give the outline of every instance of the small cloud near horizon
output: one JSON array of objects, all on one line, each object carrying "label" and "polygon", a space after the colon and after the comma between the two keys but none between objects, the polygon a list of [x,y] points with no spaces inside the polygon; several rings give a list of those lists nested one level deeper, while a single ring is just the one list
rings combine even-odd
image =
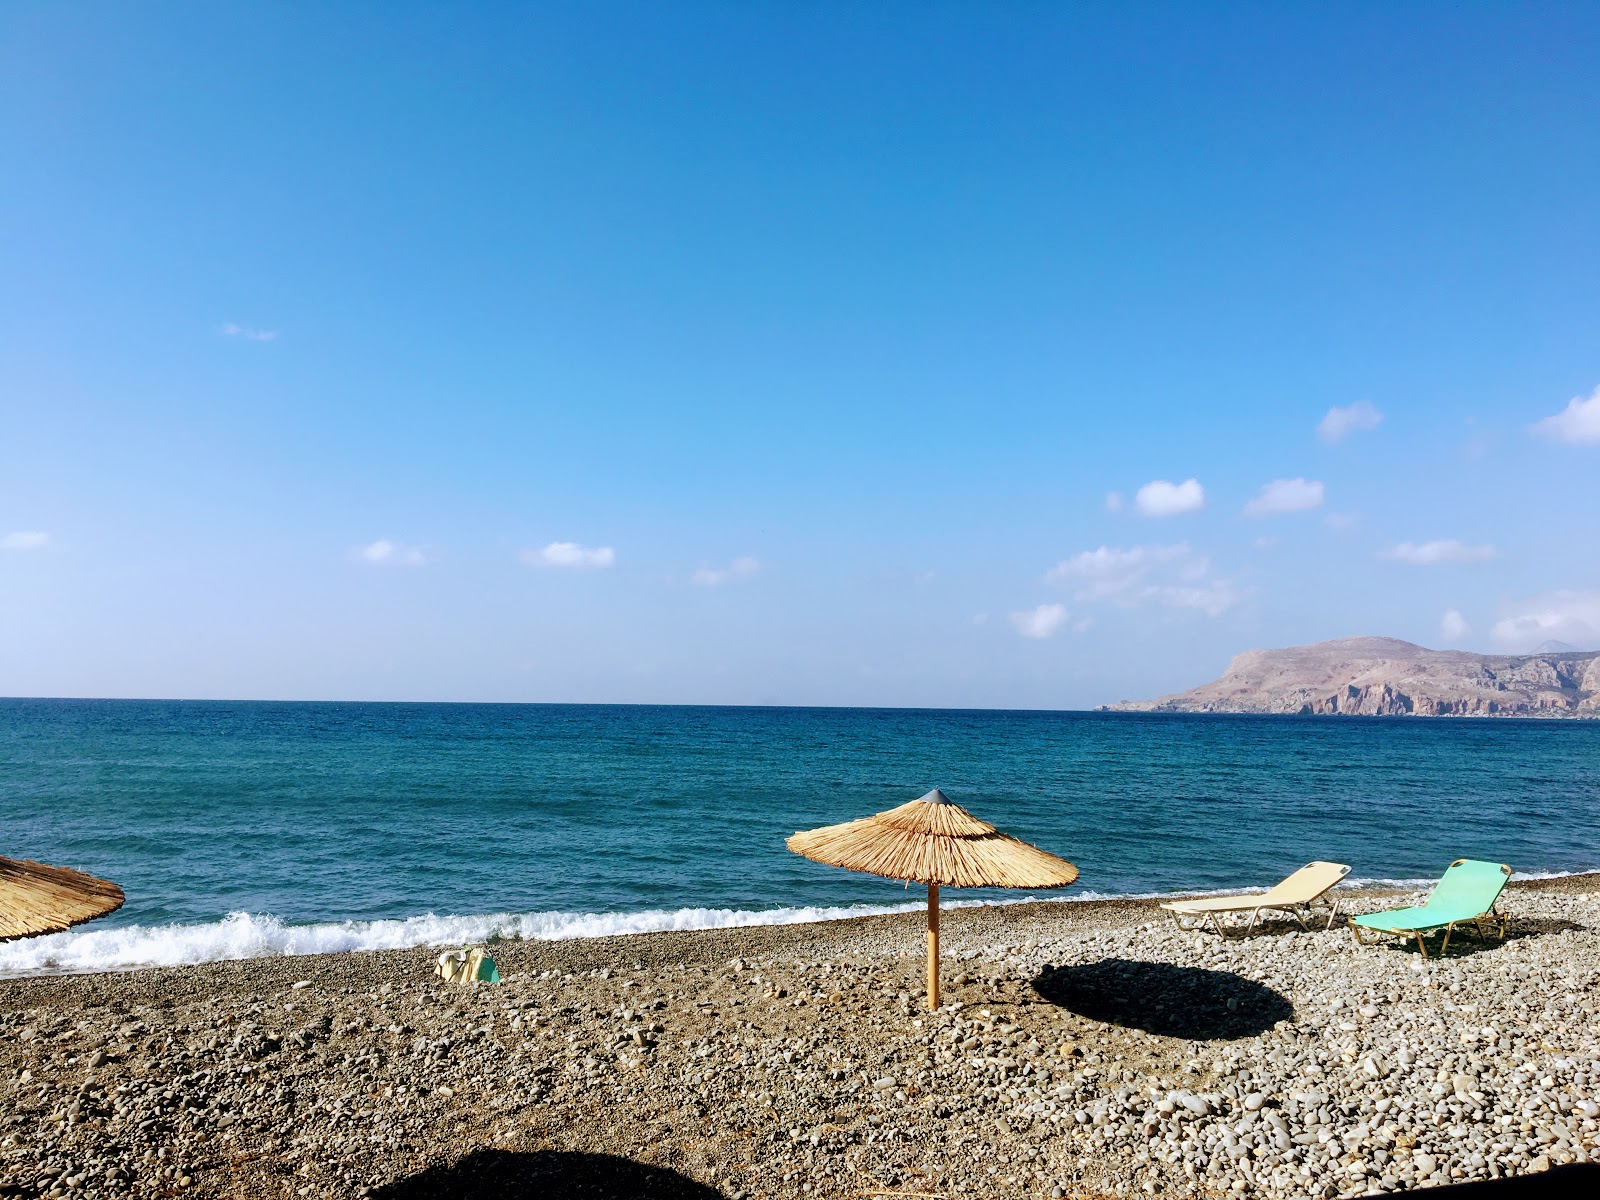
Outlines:
[{"label": "small cloud near horizon", "polygon": [[1171,517],[1201,510],[1205,505],[1204,489],[1197,479],[1190,478],[1180,483],[1175,483],[1165,480],[1154,480],[1139,488],[1134,497],[1135,508],[1143,516],[1155,518]]},{"label": "small cloud near horizon", "polygon": [[560,568],[584,570],[607,569],[615,565],[616,557],[613,547],[590,548],[575,542],[553,542],[540,549],[530,549],[522,551],[520,558],[526,565],[543,568]]},{"label": "small cloud near horizon", "polygon": [[1327,444],[1336,444],[1352,433],[1373,430],[1383,421],[1383,414],[1369,401],[1363,400],[1344,407],[1334,406],[1329,409],[1316,428],[1317,436]]},{"label": "small cloud near horizon", "polygon": [[1417,566],[1426,566],[1450,564],[1472,564],[1490,561],[1498,556],[1498,551],[1493,545],[1468,545],[1456,539],[1441,539],[1422,543],[1402,542],[1386,548],[1378,553],[1380,558]]},{"label": "small cloud near horizon", "polygon": [[1440,624],[1440,634],[1445,642],[1456,642],[1469,635],[1472,629],[1459,610],[1453,608],[1446,611],[1442,616]]},{"label": "small cloud near horizon", "polygon": [[0,549],[7,550],[23,551],[41,549],[49,544],[50,538],[47,533],[40,531],[18,531],[0,537]]},{"label": "small cloud near horizon", "polygon": [[1561,642],[1586,650],[1600,649],[1600,591],[1561,589],[1513,605],[1513,611],[1492,627],[1490,637],[1500,648],[1514,652],[1528,652],[1547,642]]},{"label": "small cloud near horizon", "polygon": [[692,581],[696,586],[709,587],[717,587],[739,578],[746,578],[759,572],[761,568],[759,560],[750,556],[735,558],[726,568],[703,568],[696,571],[692,577]]},{"label": "small cloud near horizon", "polygon": [[1562,411],[1537,422],[1529,428],[1536,435],[1569,444],[1600,444],[1600,385],[1588,398],[1574,397]]},{"label": "small cloud near horizon", "polygon": [[422,548],[408,545],[386,538],[380,538],[373,542],[357,548],[353,553],[357,559],[370,565],[414,567],[424,566],[427,560]]},{"label": "small cloud near horizon", "polygon": [[1325,498],[1325,488],[1322,482],[1297,478],[1276,480],[1263,485],[1258,494],[1244,506],[1243,514],[1250,517],[1257,517],[1311,510],[1322,506]]},{"label": "small cloud near horizon", "polygon": [[1070,615],[1065,606],[1058,603],[1046,603],[1029,610],[1010,613],[1010,619],[1017,632],[1022,636],[1034,639],[1046,639],[1058,632],[1069,620]]},{"label": "small cloud near horizon", "polygon": [[1121,513],[1125,506],[1125,499],[1120,491],[1109,491],[1105,497],[1105,510],[1112,513]]},{"label": "small cloud near horizon", "polygon": [[232,323],[226,323],[221,327],[221,331],[224,336],[239,338],[246,340],[260,342],[271,342],[279,338],[279,331],[248,327]]}]

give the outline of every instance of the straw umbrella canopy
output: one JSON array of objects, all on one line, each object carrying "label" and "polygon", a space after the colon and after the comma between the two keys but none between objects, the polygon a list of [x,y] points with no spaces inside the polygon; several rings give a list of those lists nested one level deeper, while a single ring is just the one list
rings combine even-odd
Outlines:
[{"label": "straw umbrella canopy", "polygon": [[927,987],[929,1008],[939,1008],[939,887],[991,887],[1035,890],[1068,886],[1079,877],[1074,864],[1003,833],[954,803],[936,788],[921,797],[873,816],[795,834],[785,842],[790,851],[826,864],[928,886],[928,946]]},{"label": "straw umbrella canopy", "polygon": [[115,884],[70,868],[51,866],[28,860],[17,860],[0,857],[0,941],[57,932],[115,911],[124,903],[124,892]]}]

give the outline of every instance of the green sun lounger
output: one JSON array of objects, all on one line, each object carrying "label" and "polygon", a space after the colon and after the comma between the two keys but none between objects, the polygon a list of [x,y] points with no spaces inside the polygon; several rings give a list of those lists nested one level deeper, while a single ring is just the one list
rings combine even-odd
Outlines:
[{"label": "green sun lounger", "polygon": [[1506,936],[1509,917],[1495,912],[1495,906],[1511,873],[1509,866],[1476,860],[1458,859],[1450,865],[1423,905],[1351,917],[1352,934],[1359,945],[1363,944],[1361,930],[1407,938],[1414,937],[1424,958],[1429,957],[1423,935],[1442,928],[1446,932],[1438,954],[1446,953],[1452,933],[1459,926],[1471,927],[1482,941],[1491,931],[1501,938]]}]

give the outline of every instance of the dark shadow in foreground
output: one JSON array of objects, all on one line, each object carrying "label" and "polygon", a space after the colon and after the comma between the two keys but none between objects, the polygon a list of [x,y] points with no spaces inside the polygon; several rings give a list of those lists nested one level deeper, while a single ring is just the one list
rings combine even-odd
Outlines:
[{"label": "dark shadow in foreground", "polygon": [[1547,1197],[1590,1197],[1600,1194],[1600,1164],[1586,1163],[1557,1166],[1545,1172],[1426,1189],[1418,1194],[1448,1200],[1542,1200]]},{"label": "dark shadow in foreground", "polygon": [[1295,1014],[1290,1000],[1274,990],[1234,974],[1162,963],[1112,958],[1086,965],[1055,968],[1041,972],[1033,981],[1034,990],[1046,1001],[1091,1019],[1164,1036],[1198,1040],[1220,1040],[1256,1036]]},{"label": "dark shadow in foreground", "polygon": [[373,1200],[447,1200],[454,1197],[503,1200],[626,1200],[635,1196],[663,1200],[723,1200],[722,1193],[674,1171],[610,1155],[555,1151],[517,1152],[487,1149],[474,1151],[453,1163],[436,1166],[379,1188],[372,1193]]}]

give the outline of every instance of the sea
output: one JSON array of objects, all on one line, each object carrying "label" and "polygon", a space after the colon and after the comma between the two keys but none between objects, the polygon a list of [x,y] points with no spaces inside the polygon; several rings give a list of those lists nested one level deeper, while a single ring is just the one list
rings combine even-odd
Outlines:
[{"label": "sea", "polygon": [[0,855],[74,866],[119,883],[128,898],[120,912],[63,933],[0,944],[0,975],[100,970],[272,955],[812,921],[920,907],[919,889],[814,863],[785,850],[792,832],[882,811],[936,787],[983,819],[1078,864],[1080,882],[1060,892],[946,891],[947,904],[1135,896],[1268,885],[1313,858],[1351,863],[1353,880],[1414,884],[1434,878],[1458,856],[1506,862],[1524,877],[1600,870],[1600,721],[1258,716],[831,708],[0,699]]}]

